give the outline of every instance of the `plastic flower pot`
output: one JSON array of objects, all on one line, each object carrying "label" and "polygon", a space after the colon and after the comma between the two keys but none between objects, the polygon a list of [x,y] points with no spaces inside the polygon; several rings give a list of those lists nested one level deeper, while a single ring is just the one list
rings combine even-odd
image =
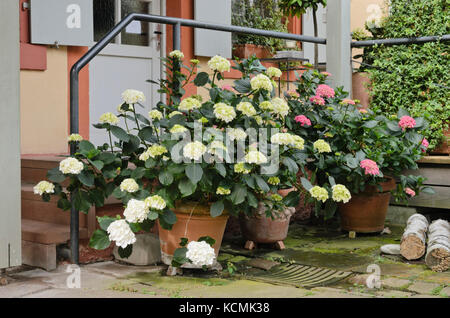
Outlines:
[{"label": "plastic flower pot", "polygon": [[[210,212],[210,206],[199,204],[195,202],[178,202],[175,209],[173,211],[177,217],[177,221],[173,226],[172,230],[163,229],[158,222],[158,226],[161,250],[161,255],[163,263],[170,265],[172,261],[173,254],[176,249],[180,247],[181,238],[186,238],[190,241],[197,241],[200,237],[207,236],[211,237],[216,241],[213,247],[217,257],[218,255],[226,225],[229,216],[225,210],[222,215],[215,217],[211,217]],[[190,267],[188,263],[182,267]]]},{"label": "plastic flower pot", "polygon": [[386,181],[379,184],[382,188],[381,192],[376,186],[367,186],[364,192],[353,194],[351,200],[347,203],[343,204],[339,204],[339,210],[341,222],[341,229],[348,231],[353,231],[361,233],[368,233],[381,232],[384,228],[385,219],[390,200],[391,195],[390,191],[394,190],[396,186],[395,180],[389,176]]}]

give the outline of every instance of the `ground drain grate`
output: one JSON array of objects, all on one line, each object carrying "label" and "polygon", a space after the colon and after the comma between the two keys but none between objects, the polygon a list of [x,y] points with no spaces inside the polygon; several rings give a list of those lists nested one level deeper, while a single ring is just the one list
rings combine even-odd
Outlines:
[{"label": "ground drain grate", "polygon": [[261,272],[245,277],[248,279],[266,282],[281,285],[286,284],[298,287],[312,287],[330,285],[348,277],[354,273],[350,272],[346,272],[325,268],[295,264],[284,264],[275,267],[268,271]]}]

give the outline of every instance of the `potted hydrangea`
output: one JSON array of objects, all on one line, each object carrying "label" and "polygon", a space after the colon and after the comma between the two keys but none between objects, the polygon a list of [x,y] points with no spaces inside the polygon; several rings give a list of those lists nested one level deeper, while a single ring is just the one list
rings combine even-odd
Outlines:
[{"label": "potted hydrangea", "polygon": [[406,110],[400,110],[397,115],[387,117],[377,110],[363,109],[352,100],[345,98],[347,94],[340,88],[335,90],[326,84],[326,77],[316,71],[306,71],[297,81],[297,95],[287,94],[292,111],[286,121],[292,132],[302,137],[305,141],[305,149],[308,159],[306,165],[301,167],[305,177],[309,172],[310,178],[303,177],[300,182],[309,193],[310,200],[315,203],[315,214],[323,214],[326,219],[332,217],[339,209],[341,220],[341,227],[346,230],[361,232],[374,232],[383,230],[385,217],[391,194],[398,200],[406,200],[422,191],[432,193],[432,189],[423,186],[424,177],[418,176],[403,176],[402,172],[409,169],[417,169],[417,162],[424,154],[427,142],[420,133],[428,124],[423,118],[412,118]]},{"label": "potted hydrangea", "polygon": [[[242,213],[250,215],[264,203],[267,217],[273,214],[298,203],[295,192],[284,197],[277,194],[278,190],[294,186],[298,165],[305,161],[301,153],[304,142],[303,138],[282,131],[290,110],[286,100],[274,97],[274,76],[279,76],[279,72],[268,71],[258,63],[254,64],[244,61],[235,67],[244,69],[243,78],[235,81],[234,91],[221,88],[216,83],[224,78],[222,73],[230,70],[230,61],[219,56],[213,57],[208,64],[214,75],[196,71],[197,60],[191,60],[189,65],[183,65],[183,52],[173,50],[165,60],[168,77],[156,83],[160,92],[168,94],[167,103],[160,102],[145,116],[135,111],[146,98],[141,92],[130,89],[122,93],[123,101],[115,113],[109,112],[102,115],[95,127],[104,130],[109,137],[109,143],[98,147],[78,136],[70,136],[70,142],[75,144],[77,151],[74,156],[62,161],[60,167],[49,171],[48,177],[53,183],[40,183],[35,190],[46,200],[53,194],[59,196],[58,206],[67,210],[73,204],[76,209],[86,213],[92,205],[102,206],[106,198],[112,195],[124,203],[123,216],[98,218],[99,227],[91,237],[90,246],[97,249],[106,249],[113,241],[118,247],[119,256],[124,257],[130,256],[137,232],[150,230],[156,221],[159,231],[163,263],[189,267],[216,266],[211,256],[211,247],[217,257],[228,216]],[[209,100],[203,101],[197,96],[186,96],[183,87],[192,80],[195,85],[209,90]],[[181,68],[188,68],[188,75],[181,72]],[[60,182],[65,182],[69,185],[64,190]],[[193,256],[200,253],[205,257],[197,259]],[[123,120],[125,129],[117,125]]]}]

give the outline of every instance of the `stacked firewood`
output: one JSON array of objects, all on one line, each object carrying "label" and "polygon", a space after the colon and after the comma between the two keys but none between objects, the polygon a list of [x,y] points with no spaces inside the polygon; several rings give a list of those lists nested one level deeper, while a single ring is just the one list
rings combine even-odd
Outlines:
[{"label": "stacked firewood", "polygon": [[448,221],[442,220],[437,220],[429,224],[426,218],[420,214],[414,214],[408,219],[406,228],[403,234],[400,246],[400,252],[402,256],[408,260],[415,260],[420,258],[426,254],[425,259],[426,264],[434,271],[445,271],[449,269],[450,265],[450,225]]}]

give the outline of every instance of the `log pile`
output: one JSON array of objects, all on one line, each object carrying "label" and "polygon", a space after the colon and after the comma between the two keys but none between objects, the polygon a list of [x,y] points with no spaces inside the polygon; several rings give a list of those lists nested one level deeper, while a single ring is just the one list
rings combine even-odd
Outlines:
[{"label": "log pile", "polygon": [[426,248],[426,238],[428,225],[428,221],[423,215],[419,214],[414,214],[408,219],[406,228],[401,239],[400,250],[401,255],[408,260],[415,260],[421,258],[425,254]]},{"label": "log pile", "polygon": [[448,221],[443,220],[439,219],[432,222],[428,230],[428,246],[426,255],[425,260],[426,264],[434,271],[438,271],[440,272],[448,270],[450,266],[450,225]]}]

